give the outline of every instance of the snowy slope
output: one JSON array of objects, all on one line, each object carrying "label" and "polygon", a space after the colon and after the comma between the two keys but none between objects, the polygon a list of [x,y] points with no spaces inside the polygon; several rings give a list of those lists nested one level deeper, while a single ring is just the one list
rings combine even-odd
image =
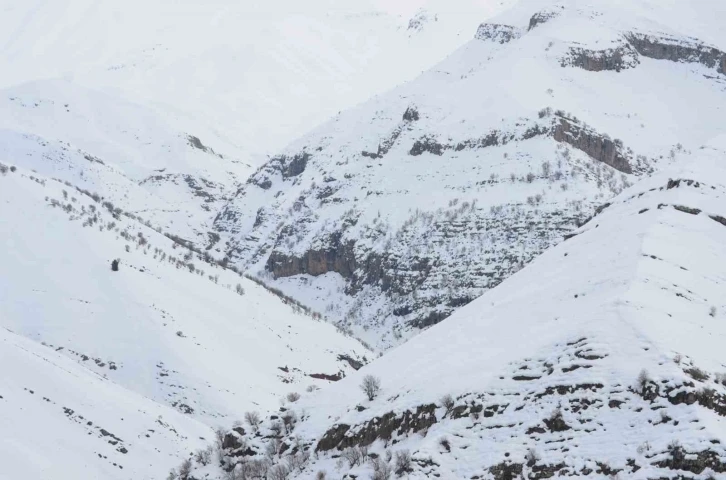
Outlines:
[{"label": "snowy slope", "polygon": [[83,0],[0,2],[0,119],[0,161],[11,162],[72,183],[109,199],[115,205],[200,246],[217,238],[210,230],[213,217],[259,164],[272,152],[336,113],[417,75],[463,43],[478,20],[500,10],[506,3],[483,0],[414,0],[392,4],[376,0],[344,3],[325,0],[307,1],[304,7],[286,0],[260,3],[218,0],[214,2],[130,1],[120,3]]},{"label": "snowy slope", "polygon": [[[317,471],[327,471],[327,478],[388,478],[374,475],[375,457],[389,460],[378,464],[379,473],[390,467],[406,478],[547,478],[560,475],[595,478],[721,478],[726,471],[726,365],[722,351],[726,333],[726,280],[724,274],[726,231],[726,137],[721,136],[678,166],[630,187],[608,203],[567,241],[545,252],[525,268],[439,324],[394,349],[352,376],[296,406],[306,414],[290,433],[275,440],[269,421],[258,436],[246,434],[239,442],[261,453],[254,457],[237,457],[229,450],[229,466],[239,463],[235,471],[252,468],[269,444],[298,445],[298,449],[268,456],[273,469],[293,469],[289,478],[316,478]],[[380,378],[381,391],[369,402],[358,387],[365,374]],[[412,455],[410,466],[386,455],[405,451]],[[358,462],[352,449],[369,456]],[[443,398],[449,394],[452,398],[447,410]]]},{"label": "snowy slope", "polygon": [[[370,354],[362,345],[293,303],[285,301],[254,282],[218,266],[123,213],[111,212],[107,200],[96,200],[69,185],[5,163],[0,166],[0,266],[0,329],[2,333],[0,389],[3,439],[0,450],[1,478],[19,478],[17,471],[35,478],[56,478],[59,466],[82,478],[157,478],[183,455],[211,440],[211,428],[241,419],[244,411],[275,409],[285,394],[323,386],[358,369]],[[110,446],[100,427],[124,440]],[[113,258],[120,258],[120,270],[112,273],[110,265]],[[123,446],[131,453],[114,453]],[[145,437],[150,428],[157,433]]]},{"label": "snowy slope", "polygon": [[186,239],[201,242],[207,241],[212,219],[252,170],[250,164],[240,159],[240,150],[222,140],[200,123],[186,131],[182,125],[190,126],[173,115],[162,116],[152,109],[96,90],[80,87],[65,80],[45,80],[12,87],[0,91],[0,160],[34,170],[43,175],[68,181],[91,192],[96,192],[119,207]]},{"label": "snowy slope", "polygon": [[153,107],[164,115],[172,113],[195,124],[201,122],[213,126],[215,132],[249,153],[264,154],[278,148],[340,111],[409,79],[432,65],[464,42],[477,23],[512,1],[477,0],[335,1],[330,0],[247,2],[216,0],[209,2],[158,0],[149,1],[101,2],[90,0],[32,0],[28,2],[0,1],[0,67],[4,73],[0,86],[9,86],[40,79],[60,78]]},{"label": "snowy slope", "polygon": [[472,40],[415,80],[341,114],[294,143],[255,172],[214,222],[222,238],[215,248],[258,275],[265,275],[283,290],[321,310],[368,341],[385,349],[437,322],[502,281],[570,231],[604,201],[645,174],[679,161],[686,153],[723,131],[726,79],[726,38],[717,20],[725,14],[723,3],[677,1],[667,10],[652,2],[591,2],[530,0],[517,3],[513,8],[481,25]]}]

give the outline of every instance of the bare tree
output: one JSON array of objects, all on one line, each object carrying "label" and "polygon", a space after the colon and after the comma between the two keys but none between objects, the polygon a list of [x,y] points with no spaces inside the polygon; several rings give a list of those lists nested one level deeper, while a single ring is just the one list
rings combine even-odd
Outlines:
[{"label": "bare tree", "polygon": [[442,397],[441,397],[440,401],[442,405],[445,409],[444,417],[448,416],[454,407],[455,403],[455,402],[454,398],[449,394],[447,394]]},{"label": "bare tree", "polygon": [[377,457],[371,461],[373,468],[374,472],[371,480],[388,480],[391,476],[393,472],[393,469],[390,464],[379,457]]},{"label": "bare tree", "polygon": [[345,458],[351,468],[355,466],[360,465],[363,457],[361,450],[356,447],[351,447],[344,450],[342,454],[343,458]]},{"label": "bare tree", "polygon": [[267,478],[270,480],[286,480],[291,472],[288,466],[283,464],[280,464],[275,466],[269,470]]},{"label": "bare tree", "polygon": [[395,457],[395,473],[400,476],[404,473],[411,471],[411,462],[412,460],[410,452],[407,450],[401,450],[396,452]]},{"label": "bare tree", "polygon": [[261,423],[261,419],[258,412],[246,412],[244,415],[245,420],[251,428],[253,432],[257,432]]},{"label": "bare tree", "polygon": [[294,428],[296,424],[298,419],[296,413],[293,411],[288,411],[281,417],[286,435],[287,434],[291,433]]},{"label": "bare tree", "polygon": [[380,390],[380,379],[372,375],[366,375],[361,383],[360,387],[366,395],[369,401],[371,401],[376,398]]},{"label": "bare tree", "polygon": [[192,463],[190,459],[185,459],[180,466],[178,471],[178,475],[181,480],[187,480],[191,472],[192,468]]}]

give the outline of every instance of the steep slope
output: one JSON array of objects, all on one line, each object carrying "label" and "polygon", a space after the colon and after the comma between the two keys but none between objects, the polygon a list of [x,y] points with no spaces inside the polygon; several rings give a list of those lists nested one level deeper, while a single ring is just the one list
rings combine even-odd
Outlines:
[{"label": "steep slope", "polygon": [[163,478],[168,468],[163,464],[179,462],[191,448],[202,447],[214,437],[210,428],[176,411],[123,388],[84,367],[66,356],[36,342],[0,328],[0,360],[3,366],[0,381],[0,420],[3,426],[0,444],[1,478],[8,480],[22,478],[52,479],[63,478],[150,479]]},{"label": "steep slope", "polygon": [[[246,410],[269,411],[287,393],[324,386],[360,368],[371,352],[290,300],[282,299],[253,282],[223,268],[121,212],[71,186],[12,165],[0,164],[0,263],[4,271],[0,278],[0,366],[0,413],[4,427],[0,460],[3,478],[58,478],[58,468],[85,478],[159,478],[167,465],[212,438],[210,428],[239,420]],[[120,259],[120,270],[113,272],[110,261]]]},{"label": "steep slope", "polygon": [[104,197],[118,207],[181,237],[199,243],[211,241],[208,235],[213,217],[252,171],[250,164],[240,160],[241,150],[223,141],[200,122],[193,125],[173,115],[161,115],[152,109],[97,90],[79,87],[71,82],[60,80],[45,80],[16,86],[0,91],[0,161],[35,170],[42,175],[61,179]]},{"label": "steep slope", "polygon": [[[270,419],[257,435],[247,433],[237,443],[258,452],[253,458],[228,449],[227,466],[238,478],[264,464],[273,472],[285,472],[286,478],[323,478],[315,472],[326,471],[329,478],[389,478],[393,472],[411,478],[537,479],[563,475],[592,478],[709,478],[726,473],[726,368],[722,348],[726,333],[724,317],[726,289],[723,267],[726,257],[726,136],[698,151],[681,167],[647,179],[621,193],[565,242],[545,252],[525,268],[439,324],[393,350],[352,376],[296,406],[306,414],[290,431],[280,434]],[[365,374],[379,378],[381,387],[371,401],[358,388]]]},{"label": "steep slope", "polygon": [[282,146],[338,112],[417,75],[463,43],[475,24],[508,4],[512,0],[408,0],[404,2],[373,0],[346,2],[328,0],[294,1],[243,2],[228,0],[208,2],[157,0],[131,0],[120,3],[101,3],[90,0],[33,0],[26,2],[4,2],[0,19],[0,67],[4,73],[0,86],[5,87],[39,79],[60,78],[137,102],[195,123],[200,121],[212,126],[215,132],[252,154],[262,155]]},{"label": "steep slope", "polygon": [[290,146],[254,173],[214,223],[223,240],[216,247],[234,262],[266,278],[290,294],[314,306],[370,342],[385,349],[435,323],[511,275],[593,213],[595,208],[641,175],[666,166],[721,131],[726,82],[726,38],[716,20],[725,13],[722,3],[676,1],[668,10],[646,1],[626,2],[597,1],[585,6],[575,1],[526,0],[479,27],[474,39],[415,80],[338,116]]}]

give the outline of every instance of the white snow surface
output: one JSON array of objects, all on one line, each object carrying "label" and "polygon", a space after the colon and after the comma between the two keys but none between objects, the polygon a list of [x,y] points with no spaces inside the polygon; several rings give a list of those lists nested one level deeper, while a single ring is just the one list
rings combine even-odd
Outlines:
[{"label": "white snow surface", "polygon": [[[213,222],[222,239],[214,248],[259,275],[272,272],[271,282],[294,297],[302,299],[382,350],[394,346],[491,288],[557,241],[597,207],[640,176],[685,160],[686,154],[722,132],[726,113],[726,70],[685,55],[681,61],[658,59],[636,52],[628,39],[635,35],[646,35],[683,46],[696,45],[719,51],[726,69],[726,35],[718,20],[726,14],[724,2],[653,1],[571,1],[527,0],[484,22],[474,38],[412,81],[337,116],[296,141],[255,172]],[[547,135],[528,136],[533,131],[551,130],[564,118],[599,137],[589,145],[614,140],[633,171],[616,170],[590,154]],[[594,70],[576,66],[577,52],[586,52],[594,63],[616,47],[625,49],[623,66]],[[415,150],[427,140],[433,147]]]},{"label": "white snow surface", "polygon": [[0,1],[0,68],[4,73],[0,86],[6,87],[38,79],[63,78],[73,83],[103,90],[181,117],[194,124],[203,123],[251,155],[262,155],[280,147],[336,113],[415,76],[465,42],[480,21],[510,4],[513,0],[405,0],[393,2],[381,0],[309,0],[302,2],[287,0],[258,1],[216,0],[209,2],[161,0],[133,0],[122,2],[86,0],[33,0],[26,2]]},{"label": "white snow surface", "polygon": [[[0,478],[57,478],[61,470],[64,478],[160,478],[185,455],[213,439],[211,427],[226,426],[242,418],[244,412],[275,409],[284,394],[330,383],[308,376],[312,374],[347,375],[354,369],[339,354],[361,361],[371,354],[357,341],[338,332],[332,325],[311,317],[250,280],[205,261],[159,233],[124,215],[113,216],[103,205],[70,186],[18,167],[13,173],[4,162],[0,179],[0,336],[0,423],[3,429],[0,444]],[[120,258],[119,272],[111,272],[111,259]],[[102,428],[122,440],[100,433]],[[245,290],[242,296],[236,292],[237,284]]]},{"label": "white snow surface", "polygon": [[[706,478],[726,466],[726,382],[723,346],[726,336],[726,280],[724,276],[726,229],[726,137],[722,136],[696,151],[688,161],[649,178],[622,192],[570,239],[549,250],[507,280],[449,317],[338,383],[295,406],[306,415],[289,436],[320,452],[292,474],[292,478],[312,478],[321,469],[334,478],[350,474],[365,478],[373,474],[370,462],[352,467],[336,460],[340,452],[328,445],[320,450],[326,435],[341,425],[350,427],[332,446],[348,438],[348,445],[368,444],[369,452],[385,457],[385,451],[409,450],[414,460],[407,478],[510,478],[495,475],[492,466],[519,464],[524,475],[536,475],[545,466],[582,478],[611,478],[603,466],[620,471],[620,478]],[[431,404],[434,421],[424,429],[395,429],[388,439],[375,430],[391,418],[412,417]],[[711,451],[719,463],[686,471],[672,470],[656,463],[668,461],[675,447],[694,460],[699,452]],[[721,410],[677,400],[679,392],[708,392],[720,399]],[[382,388],[377,398],[368,402],[359,386],[364,375],[379,377]],[[649,401],[639,394],[638,377],[641,371],[661,392]],[[450,394],[465,414],[448,418],[440,398]],[[549,429],[543,422],[558,411],[569,428],[563,431]],[[530,448],[538,457],[536,464],[521,467]],[[697,366],[708,378],[695,378],[689,371]],[[245,440],[263,445],[265,440],[247,436]],[[482,414],[470,414],[476,405],[484,408]],[[367,429],[366,441],[354,436]],[[439,441],[449,439],[450,453]]]}]

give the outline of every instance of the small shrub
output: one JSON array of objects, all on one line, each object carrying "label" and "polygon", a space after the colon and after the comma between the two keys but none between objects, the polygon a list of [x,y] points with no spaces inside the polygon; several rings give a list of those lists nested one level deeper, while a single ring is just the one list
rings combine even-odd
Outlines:
[{"label": "small shrub", "polygon": [[445,409],[444,417],[448,416],[450,412],[451,412],[455,405],[455,401],[453,397],[449,394],[443,396],[440,400],[441,404]]},{"label": "small shrub", "polygon": [[372,375],[366,375],[361,383],[360,387],[366,395],[369,401],[371,401],[375,399],[379,393],[381,388],[380,383],[380,379]]},{"label": "small shrub", "polygon": [[393,472],[393,469],[389,463],[379,457],[372,460],[372,464],[374,472],[371,480],[388,480],[391,476]]},{"label": "small shrub", "polygon": [[395,473],[399,476],[411,471],[411,462],[412,460],[410,452],[407,450],[401,450],[396,452],[395,457]]},{"label": "small shrub", "polygon": [[294,428],[296,424],[298,419],[296,413],[293,411],[288,411],[281,417],[285,431],[287,434],[291,433]]},{"label": "small shrub", "polygon": [[641,390],[642,392],[646,386],[651,380],[647,370],[643,369],[639,374],[637,380],[637,384]]},{"label": "small shrub", "polygon": [[717,313],[717,310],[715,306],[711,306],[709,310],[709,315],[712,317],[716,317]]},{"label": "small shrub", "polygon": [[694,379],[698,381],[705,381],[709,379],[709,375],[704,371],[701,369],[697,367],[693,367],[689,369],[687,369],[684,371]]},{"label": "small shrub", "polygon": [[529,448],[525,455],[525,459],[527,466],[531,467],[535,465],[540,460],[540,456],[534,448]]},{"label": "small shrub", "polygon": [[236,286],[235,290],[237,294],[241,296],[245,294],[245,291],[241,284],[238,283]]},{"label": "small shrub", "polygon": [[442,437],[439,441],[439,445],[443,447],[447,452],[450,452],[451,450],[451,446],[449,441],[446,437]]},{"label": "small shrub", "polygon": [[283,430],[283,426],[281,422],[279,421],[275,421],[270,424],[270,429],[272,432],[274,436],[280,436]]},{"label": "small shrub", "polygon": [[250,427],[253,432],[257,432],[261,423],[261,419],[259,413],[255,412],[246,412],[244,415],[244,419]]},{"label": "small shrub", "polygon": [[268,473],[268,480],[286,480],[291,473],[290,469],[287,465],[279,464],[270,469]]},{"label": "small shrub", "polygon": [[185,459],[180,466],[178,471],[178,475],[179,479],[183,480],[187,480],[188,479],[192,469],[192,463],[190,459]]},{"label": "small shrub", "polygon": [[648,453],[651,449],[651,447],[650,443],[646,441],[637,448],[637,453],[641,455]]},{"label": "small shrub", "polygon": [[291,392],[286,395],[286,397],[287,401],[291,402],[295,402],[301,398],[300,394],[296,392]]},{"label": "small shrub", "polygon": [[534,181],[535,177],[535,176],[532,172],[528,172],[526,176],[526,181],[527,183],[531,183]]},{"label": "small shrub", "polygon": [[321,470],[316,473],[316,480],[325,480],[327,475],[326,471],[322,470]]},{"label": "small shrub", "polygon": [[356,447],[351,447],[343,450],[342,456],[348,463],[350,468],[360,465],[363,457],[360,449]]},{"label": "small shrub", "polygon": [[204,466],[208,465],[211,461],[212,457],[212,452],[213,450],[211,446],[210,446],[205,449],[201,449],[196,452],[195,457],[195,461],[200,464]]}]

